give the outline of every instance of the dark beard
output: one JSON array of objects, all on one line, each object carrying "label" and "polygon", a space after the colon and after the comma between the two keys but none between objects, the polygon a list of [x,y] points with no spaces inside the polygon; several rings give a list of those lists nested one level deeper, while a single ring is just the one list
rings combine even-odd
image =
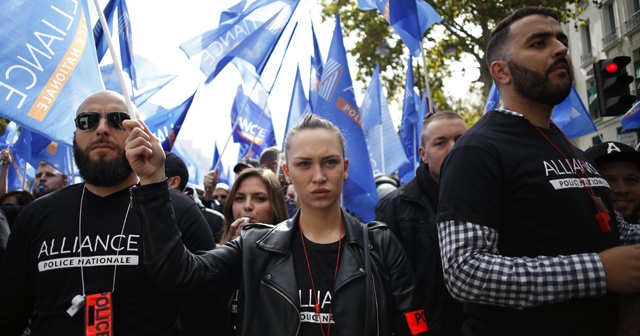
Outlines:
[{"label": "dark beard", "polygon": [[[515,89],[519,94],[533,101],[548,105],[554,106],[564,101],[571,91],[572,77],[571,69],[569,69],[569,80],[565,83],[560,83],[552,84],[548,78],[549,70],[544,75],[540,74],[535,71],[509,60],[508,65]],[[555,64],[549,69],[555,69]]]},{"label": "dark beard", "polygon": [[[73,142],[74,150],[74,158],[80,174],[84,181],[92,185],[99,187],[110,187],[116,185],[121,182],[130,177],[132,169],[124,153],[124,150],[115,145],[114,143],[107,140],[99,140],[89,144],[84,150],[79,147],[74,136]],[[97,160],[93,161],[86,154],[93,145],[99,143],[107,143],[116,146],[120,154],[118,159],[108,160],[102,157]]]}]

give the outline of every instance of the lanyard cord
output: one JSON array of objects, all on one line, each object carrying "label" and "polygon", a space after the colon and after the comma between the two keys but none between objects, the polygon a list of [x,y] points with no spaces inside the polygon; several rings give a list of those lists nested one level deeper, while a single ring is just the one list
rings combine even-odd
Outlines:
[{"label": "lanyard cord", "polygon": [[[80,203],[78,226],[79,252],[81,262],[80,267],[81,271],[82,293],[83,297],[87,294],[85,292],[84,269],[82,259],[83,258],[82,253],[82,217],[83,203],[86,187],[86,183],[83,187]],[[120,241],[117,248],[116,253],[116,260],[119,255],[119,251],[121,250],[121,246],[123,234],[126,224],[130,208],[130,204],[129,202],[127,209],[121,229],[120,234]],[[117,267],[117,262],[114,266],[113,278],[112,283],[112,293],[115,292],[115,288]]]},{"label": "lanyard cord", "polygon": [[[305,243],[301,225],[299,225],[299,229],[304,253],[307,266],[312,286],[313,293],[315,300],[315,311],[318,316],[320,328],[323,336],[325,336],[324,330],[322,324],[321,312],[317,294],[308,256]],[[338,252],[335,265],[334,278],[334,282],[337,275],[340,257],[342,240],[343,228],[344,227],[340,226],[340,235],[338,243]],[[329,310],[329,318],[326,336],[330,336],[330,330],[332,315],[332,305]]]},{"label": "lanyard cord", "polygon": [[[571,170],[578,178],[584,189],[590,197],[595,207],[596,211],[595,219],[603,233],[604,232],[609,232],[611,229],[609,224],[610,216],[604,205],[600,205],[591,185],[587,171],[582,161],[578,156],[574,148],[566,137],[562,131],[561,134],[566,142],[568,144],[580,166],[585,177],[581,177],[580,175],[568,158],[538,127],[529,121],[529,122],[553,147],[558,153],[560,153],[567,162]],[[551,124],[557,127],[552,120]]]}]

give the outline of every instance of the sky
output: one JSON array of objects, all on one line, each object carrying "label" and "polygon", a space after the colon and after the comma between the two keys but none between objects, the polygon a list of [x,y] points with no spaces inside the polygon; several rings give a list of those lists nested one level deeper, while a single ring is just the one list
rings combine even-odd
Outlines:
[{"label": "sky", "polygon": [[[189,60],[179,47],[181,43],[218,25],[219,14],[239,0],[129,0],[127,4],[132,27],[134,54],[146,57],[166,71],[179,76],[149,101],[168,107],[178,105],[194,92],[204,78],[196,62]],[[238,146],[228,139],[231,132],[230,112],[236,88],[242,81],[234,66],[227,66],[211,84],[200,87],[177,140],[201,159],[201,168],[207,171],[211,163],[215,142],[222,153],[226,143],[222,162],[231,167],[237,160]],[[334,24],[333,19],[321,24],[319,1],[302,0],[291,18],[299,21],[288,52],[285,56],[269,99],[269,105],[272,115],[278,145],[282,144],[287,115],[296,67],[300,67],[301,76],[306,90],[309,76],[309,58],[312,50],[309,17],[313,20],[323,59],[326,59]],[[465,94],[461,87],[468,87],[477,76],[473,70],[454,73],[455,78],[444,81],[449,95],[461,97]],[[363,83],[353,82],[357,103],[361,102],[366,87]],[[265,70],[265,77],[272,79],[278,68],[278,62],[269,62]],[[400,119],[401,107],[391,105],[392,118],[397,124]],[[98,19],[93,0],[89,0],[90,18],[94,24]],[[352,76],[356,74],[355,60],[348,54]],[[102,9],[109,0],[98,0]],[[289,26],[282,36],[288,36]],[[102,63],[110,62],[108,55]],[[250,88],[245,87],[245,92],[249,94]],[[283,52],[277,49],[274,53]],[[466,66],[468,70],[474,67]]]}]

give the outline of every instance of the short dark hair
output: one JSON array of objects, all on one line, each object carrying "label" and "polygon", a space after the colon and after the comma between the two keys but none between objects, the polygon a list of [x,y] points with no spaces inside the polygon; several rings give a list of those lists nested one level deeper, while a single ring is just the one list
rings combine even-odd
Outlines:
[{"label": "short dark hair", "polygon": [[558,11],[545,7],[524,7],[515,11],[498,23],[490,34],[486,49],[486,61],[489,68],[494,61],[506,58],[507,47],[506,46],[509,39],[509,28],[514,22],[526,17],[533,15],[543,15],[551,17],[560,22],[560,15]]},{"label": "short dark hair", "polygon": [[455,112],[449,111],[441,111],[439,112],[431,112],[426,115],[423,120],[423,124],[422,129],[420,136],[420,146],[424,148],[426,146],[425,135],[426,130],[428,125],[434,121],[446,119],[447,120],[458,119],[463,120],[461,116]]}]

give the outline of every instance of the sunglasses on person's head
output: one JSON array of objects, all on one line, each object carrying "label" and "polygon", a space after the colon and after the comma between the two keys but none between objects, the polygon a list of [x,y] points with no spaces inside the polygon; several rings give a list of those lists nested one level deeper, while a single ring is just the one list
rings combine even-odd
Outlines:
[{"label": "sunglasses on person's head", "polygon": [[103,115],[97,112],[82,112],[76,116],[75,121],[76,126],[78,129],[86,131],[94,129],[99,123],[101,118],[106,118],[107,122],[110,126],[116,130],[124,131],[125,129],[121,123],[125,120],[129,120],[130,118],[129,114],[122,112],[109,112]]}]

